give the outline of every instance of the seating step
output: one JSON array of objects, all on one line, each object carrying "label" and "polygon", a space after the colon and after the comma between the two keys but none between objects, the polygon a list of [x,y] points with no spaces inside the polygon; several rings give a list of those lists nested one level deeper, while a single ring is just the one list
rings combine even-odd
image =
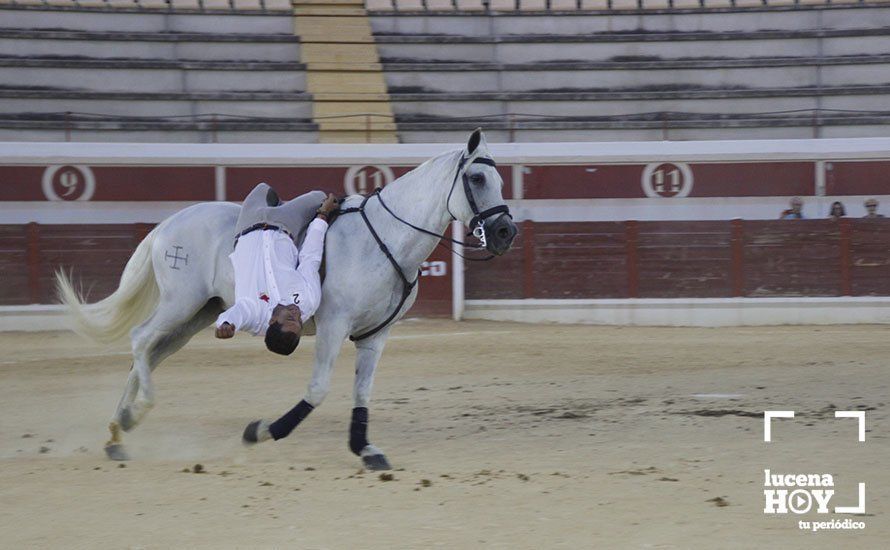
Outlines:
[{"label": "seating step", "polygon": [[204,129],[213,129],[223,131],[263,130],[268,131],[318,131],[318,126],[311,119],[213,116],[183,117],[123,117],[76,114],[48,113],[50,114],[0,114],[0,128],[45,129],[65,128],[99,130],[167,130],[174,131]]},{"label": "seating step", "polygon": [[841,65],[864,64],[877,64],[890,63],[890,54],[869,54],[865,55],[819,56],[790,56],[727,58],[663,58],[647,56],[622,56],[600,61],[578,60],[556,60],[544,62],[512,63],[450,61],[431,61],[416,59],[385,58],[381,60],[386,72],[459,72],[492,71],[504,72],[519,71],[583,71],[606,70],[685,69],[708,69],[766,67]]},{"label": "seating step", "polygon": [[[680,59],[707,56],[718,58],[738,58],[742,52],[748,57],[792,57],[890,54],[890,26],[871,28],[783,31],[731,32],[676,32],[668,33],[610,32],[560,36],[540,35],[516,35],[490,37],[418,35],[392,36],[377,35],[380,54],[383,59],[423,59],[429,61],[464,62],[490,62],[511,64],[579,60],[598,62],[607,61],[629,54],[647,59],[658,57]],[[568,51],[573,59],[566,59]]]},{"label": "seating step", "polygon": [[656,31],[648,32],[640,30],[576,34],[508,34],[493,36],[475,36],[444,34],[425,34],[375,33],[377,44],[494,44],[517,43],[601,43],[634,42],[721,41],[783,39],[879,36],[890,36],[890,27],[870,28],[816,29],[782,30],[729,31]]},{"label": "seating step", "polygon": [[191,117],[198,115],[286,118],[300,119],[312,117],[313,104],[308,94],[250,94],[183,93],[145,94],[123,93],[101,93],[83,92],[75,94],[56,90],[44,90],[2,89],[0,93],[0,113],[15,114],[64,114],[68,113],[128,117]]},{"label": "seating step", "polygon": [[87,69],[76,67],[42,67],[7,65],[0,63],[0,83],[14,83],[15,88],[46,88],[76,89],[80,91],[165,93],[170,92],[223,92],[256,93],[273,92],[280,93],[301,92],[306,89],[306,73],[302,71],[208,70],[203,69],[183,70],[176,68],[143,68],[97,67]]},{"label": "seating step", "polygon": [[[890,111],[882,110],[853,113],[841,111],[823,110],[818,112],[780,113],[760,115],[721,113],[662,112],[611,116],[545,117],[525,117],[521,115],[493,118],[484,121],[484,127],[494,129],[558,129],[613,128],[617,129],[634,128],[659,128],[667,124],[672,127],[709,128],[763,126],[810,126],[816,121],[824,125],[857,124],[890,124]],[[450,117],[414,115],[398,115],[395,120],[401,130],[425,130],[448,129],[465,127],[468,120],[458,117]]]},{"label": "seating step", "polygon": [[0,98],[61,99],[78,99],[148,101],[168,100],[189,101],[311,101],[311,95],[302,91],[288,92],[276,92],[254,91],[245,92],[235,91],[211,91],[165,92],[111,91],[100,91],[41,87],[23,88],[8,86],[0,86]]},{"label": "seating step", "polygon": [[282,43],[299,43],[299,38],[293,34],[275,33],[220,33],[198,32],[154,32],[132,31],[91,31],[72,29],[36,29],[14,28],[0,28],[0,39],[80,40],[95,41],[137,41],[160,42],[193,42]]},{"label": "seating step", "polygon": [[257,143],[267,144],[272,143],[295,144],[318,143],[318,131],[234,130],[221,131],[213,128],[175,131],[165,130],[100,130],[61,128],[51,129],[7,129],[0,126],[0,141],[79,142],[93,143],[98,142],[167,143],[230,143],[234,144]]},{"label": "seating step", "polygon": [[870,95],[890,93],[890,83],[884,84],[792,87],[730,88],[707,88],[699,86],[672,86],[670,90],[660,85],[640,88],[584,89],[547,89],[512,92],[495,91],[491,92],[436,92],[427,90],[407,88],[390,88],[389,92],[392,102],[409,101],[590,101],[615,100],[709,99],[776,97],[814,97],[832,95]]},{"label": "seating step", "polygon": [[70,68],[129,69],[162,69],[185,70],[218,71],[306,71],[306,64],[298,62],[241,60],[205,60],[122,58],[102,58],[51,56],[34,57],[0,56],[0,67]]},{"label": "seating step", "polygon": [[[118,0],[115,5],[109,0],[90,0],[95,3],[109,3],[99,8],[82,5],[88,0],[72,0],[81,4],[81,8],[56,6],[28,6],[0,4],[0,27],[18,28],[71,29],[87,31],[198,32],[227,33],[288,33],[293,29],[292,12],[286,0],[280,0],[284,5],[284,10],[264,12],[226,11],[221,12],[213,9],[203,0],[207,9],[203,11],[180,9],[185,7],[175,0],[175,10],[171,10],[167,0],[149,0],[157,3],[158,10],[146,5],[147,0],[138,0],[145,9],[140,9],[134,0]],[[194,8],[198,8],[198,0],[192,0]],[[22,3],[26,0],[2,0]],[[37,3],[45,0],[30,0]],[[120,5],[127,2],[129,6]]]}]

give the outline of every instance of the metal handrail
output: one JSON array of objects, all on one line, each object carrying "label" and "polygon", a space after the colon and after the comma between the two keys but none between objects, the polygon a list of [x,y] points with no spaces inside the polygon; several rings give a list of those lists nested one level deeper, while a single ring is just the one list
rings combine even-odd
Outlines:
[{"label": "metal handrail", "polygon": [[[733,114],[750,118],[780,115],[829,115],[834,113],[869,116],[890,116],[890,110],[823,108],[792,109],[741,113],[691,113],[667,112],[629,113],[623,116],[646,116],[670,119],[670,115],[683,114],[692,115],[678,120],[680,122],[700,120],[714,120],[704,115],[715,114]],[[197,115],[167,115],[157,116],[131,115],[123,116],[77,111],[40,112],[40,118],[48,119],[54,116],[70,116],[90,117],[96,120],[142,120],[151,121],[184,120],[205,121],[214,116],[220,121],[235,121],[260,122],[264,121],[279,122],[290,118],[268,117],[258,117],[220,113],[208,113]],[[503,122],[511,120],[519,123],[523,119],[532,120],[552,120],[558,122],[577,120],[586,121],[593,117],[578,116],[552,115],[536,113],[507,112],[468,116],[443,118],[440,122],[469,121]],[[362,112],[355,113],[328,115],[314,117],[310,120],[324,120],[358,118],[362,119],[373,118],[396,120],[399,116],[385,113]],[[0,120],[12,118],[21,119],[21,115],[9,114],[0,114]],[[620,118],[603,116],[592,118],[620,121]],[[703,115],[699,118],[693,115]]]},{"label": "metal handrail", "polygon": [[[367,10],[374,13],[411,14],[434,13],[477,14],[506,13],[544,13],[588,12],[593,13],[634,11],[653,12],[703,10],[724,11],[728,10],[783,9],[802,9],[801,0],[761,0],[759,5],[739,6],[736,0],[730,0],[728,7],[724,0],[692,0],[693,5],[677,6],[677,0],[658,0],[542,0],[478,0],[363,0]],[[102,0],[102,5],[84,5],[78,0],[40,0],[40,4],[25,3],[20,0],[0,0],[0,7],[9,6],[25,9],[71,9],[91,11],[128,11],[202,13],[292,13],[292,8],[288,0],[256,0],[257,4],[249,7],[241,5],[235,0],[224,0],[215,5],[208,5],[208,0],[191,0],[166,0],[162,2],[145,0]],[[822,0],[817,3],[807,3],[806,8],[887,5],[890,0]]]},{"label": "metal handrail", "polygon": [[[215,116],[218,121],[280,122],[291,118],[267,117],[259,117],[221,113],[208,113],[197,115],[169,115],[155,116],[135,115],[121,116],[79,111],[40,112],[40,118],[50,118],[54,116],[70,116],[90,117],[96,120],[140,120],[151,121],[184,120],[205,121]],[[577,120],[585,121],[592,117],[577,116],[551,115],[536,113],[508,112],[458,117],[447,117],[441,122],[466,121],[502,122],[512,120],[520,123],[522,119],[533,120],[552,120],[557,122]],[[890,110],[823,108],[801,108],[780,110],[738,113],[722,113],[754,118],[778,115],[812,115],[816,113],[823,116],[833,114],[856,114],[866,116],[890,116]],[[338,114],[314,117],[310,120],[324,120],[358,118],[362,119],[377,118],[393,121],[400,117],[391,114],[367,112]],[[640,116],[647,115],[664,119],[676,114],[705,115],[717,113],[650,112],[648,113],[629,113],[625,116]],[[714,120],[703,115],[699,118],[690,116],[677,121]],[[21,119],[21,115],[9,114],[0,114],[0,120],[11,118]],[[602,116],[594,118],[620,120],[619,118]],[[302,121],[311,119],[298,119]]]}]

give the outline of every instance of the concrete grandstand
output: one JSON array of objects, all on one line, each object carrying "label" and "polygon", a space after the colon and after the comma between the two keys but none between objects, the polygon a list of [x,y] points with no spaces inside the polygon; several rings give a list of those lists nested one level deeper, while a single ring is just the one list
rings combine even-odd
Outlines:
[{"label": "concrete grandstand", "polygon": [[379,0],[216,2],[88,2],[50,0],[30,3],[10,2],[0,6],[0,139],[10,141],[313,142],[437,142],[462,140],[468,128],[483,123],[492,141],[674,140],[883,136],[890,125],[890,5],[877,3],[541,1],[405,1]]}]

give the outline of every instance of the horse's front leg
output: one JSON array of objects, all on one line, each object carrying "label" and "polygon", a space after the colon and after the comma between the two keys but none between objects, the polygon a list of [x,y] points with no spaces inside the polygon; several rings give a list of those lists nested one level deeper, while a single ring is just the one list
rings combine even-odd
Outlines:
[{"label": "horse's front leg", "polygon": [[258,420],[252,422],[244,429],[243,440],[244,444],[252,444],[272,439],[278,440],[287,437],[312,411],[315,407],[319,406],[328,394],[333,366],[348,331],[345,322],[336,321],[325,323],[319,323],[317,328],[315,360],[312,376],[305,395],[301,401],[276,421]]},{"label": "horse's front leg", "polygon": [[357,355],[356,362],[356,373],[354,385],[354,405],[350,427],[349,449],[355,454],[360,456],[365,467],[371,470],[387,470],[392,468],[383,452],[375,446],[369,443],[367,435],[368,427],[368,409],[376,367],[382,354],[389,330],[388,328],[368,339],[356,342]]}]

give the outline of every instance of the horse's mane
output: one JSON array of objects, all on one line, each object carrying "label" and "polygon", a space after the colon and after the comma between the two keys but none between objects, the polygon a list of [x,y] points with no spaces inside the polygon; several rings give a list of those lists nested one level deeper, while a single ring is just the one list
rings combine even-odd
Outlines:
[{"label": "horse's mane", "polygon": [[449,183],[460,157],[464,153],[459,148],[436,156],[429,159],[407,173],[396,179],[386,187],[396,187],[400,185],[409,185],[414,179],[425,179],[440,176],[443,180],[447,179]]}]

